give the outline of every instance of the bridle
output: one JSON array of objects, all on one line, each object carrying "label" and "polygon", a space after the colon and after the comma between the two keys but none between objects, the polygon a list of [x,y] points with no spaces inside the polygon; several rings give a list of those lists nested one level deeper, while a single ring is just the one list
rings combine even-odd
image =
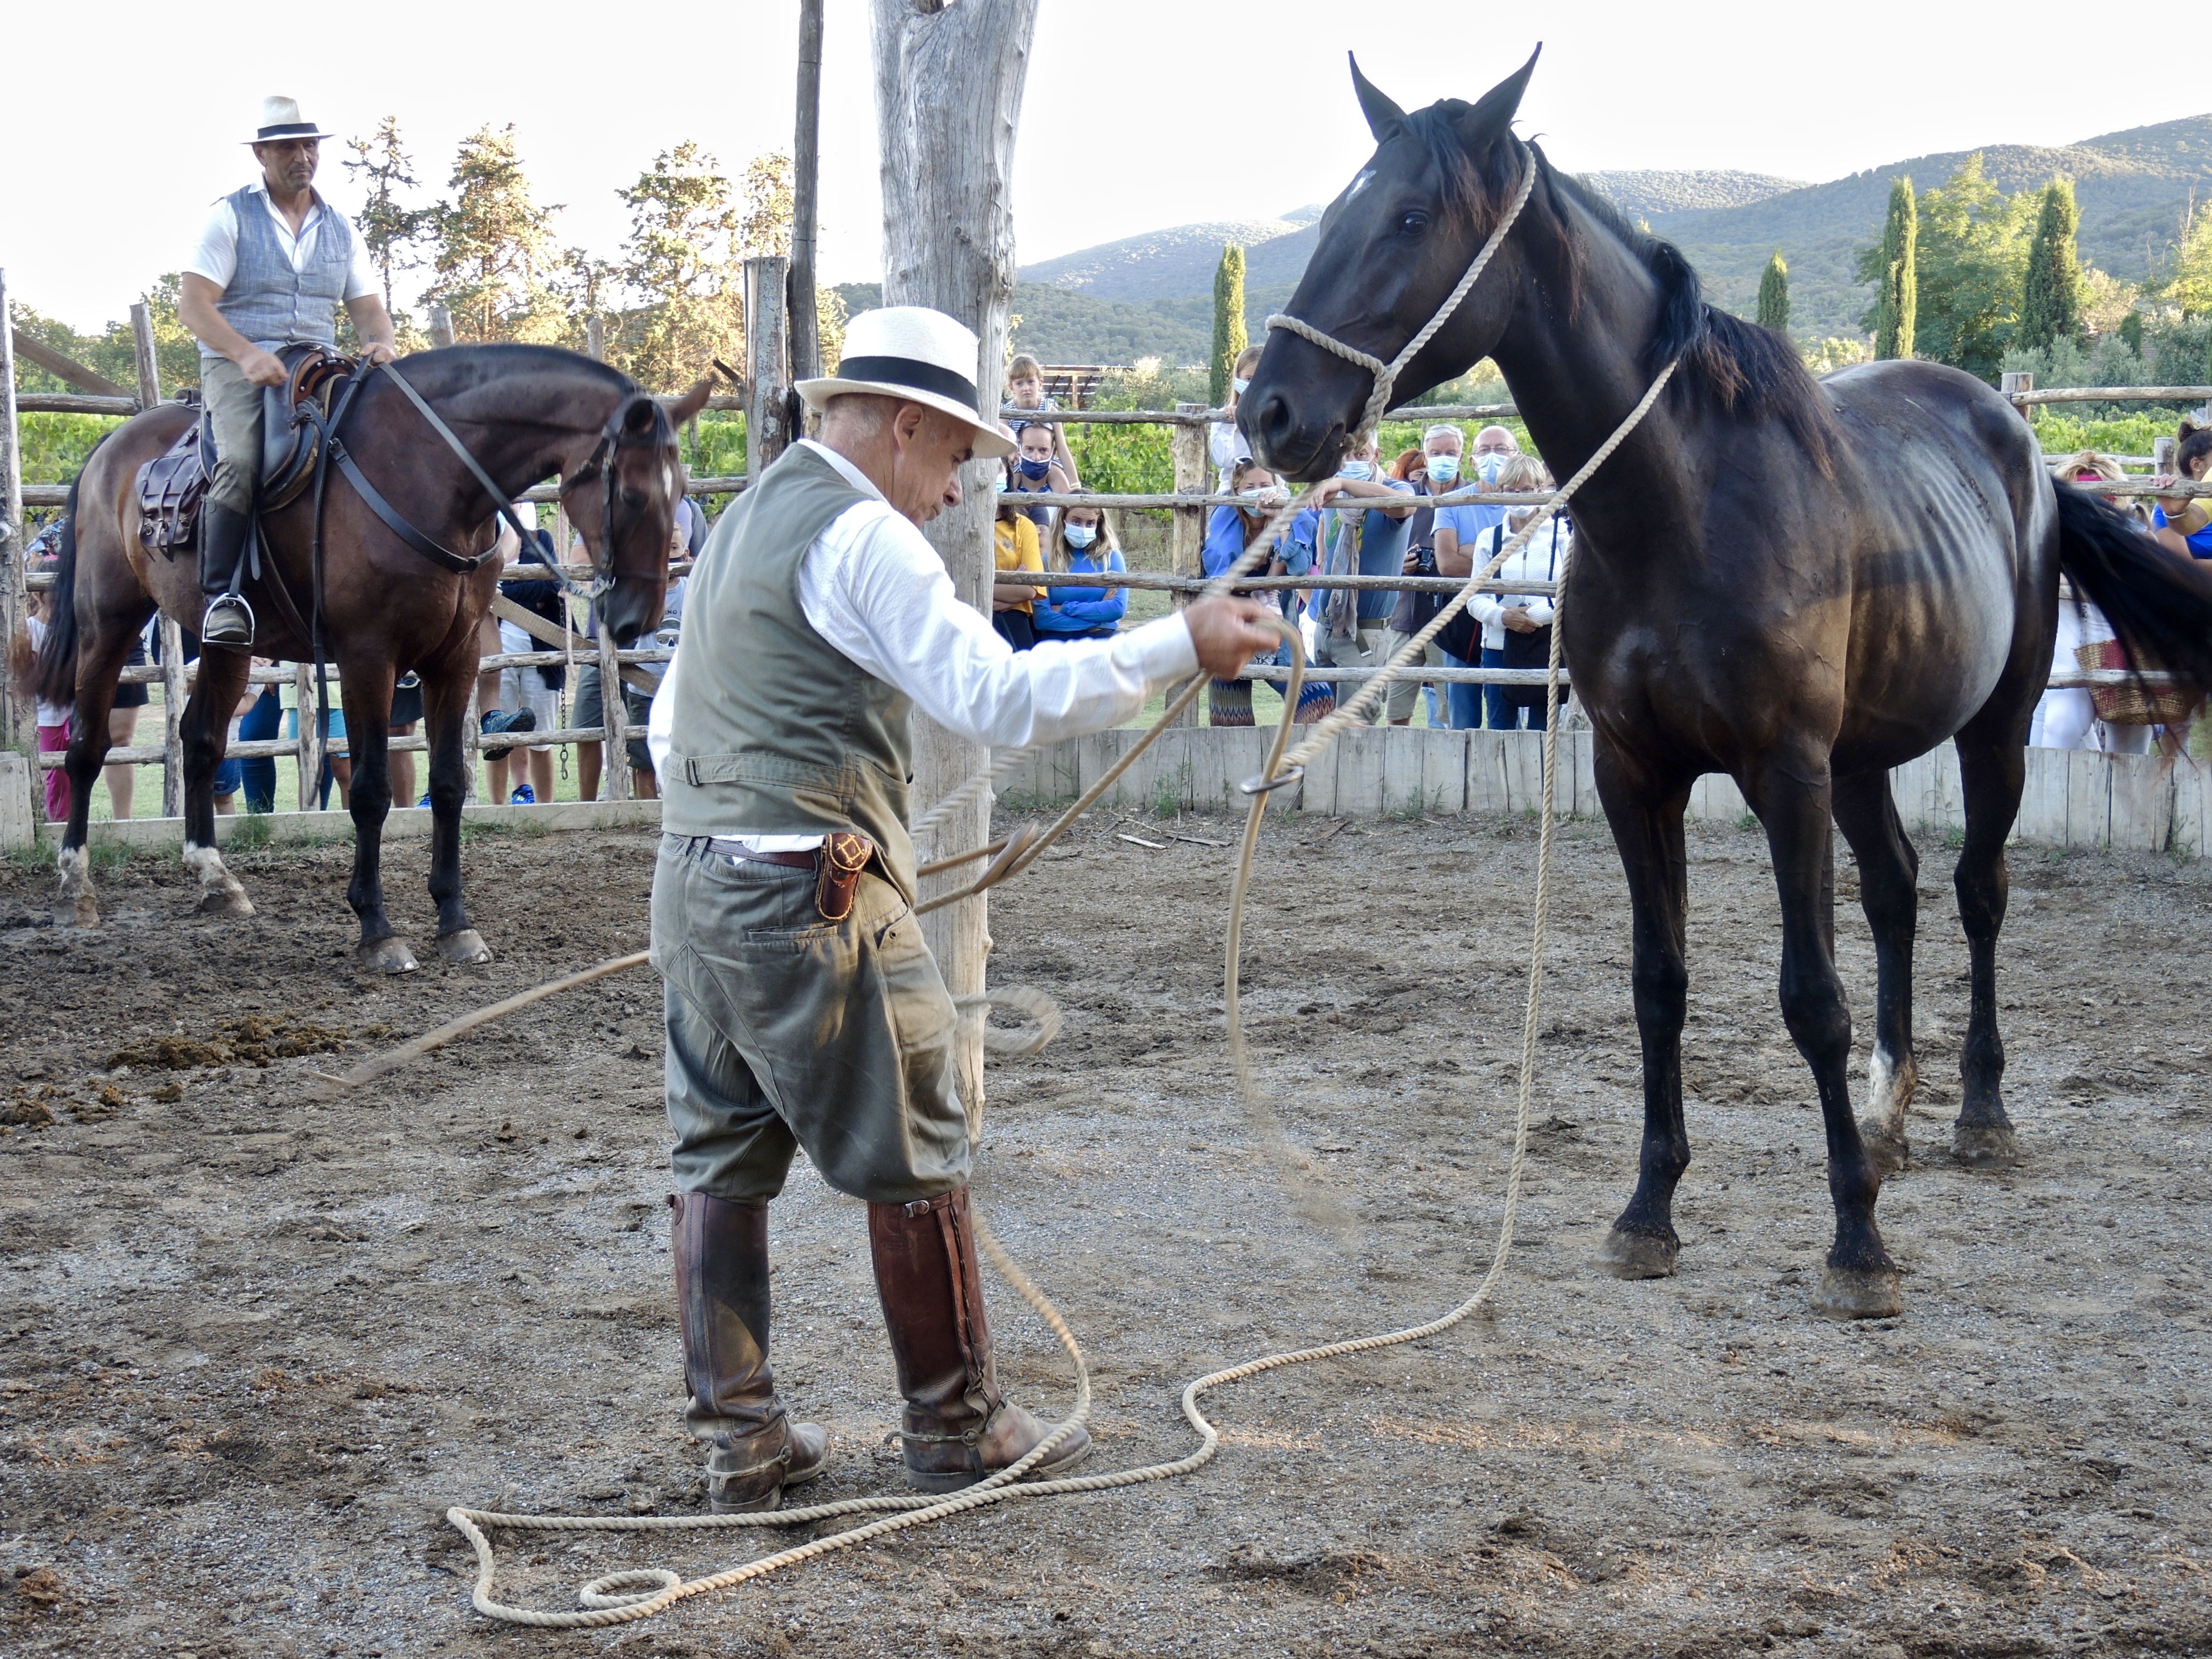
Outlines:
[{"label": "bridle", "polygon": [[1287,313],[1270,315],[1264,325],[1267,330],[1284,329],[1369,371],[1374,378],[1374,388],[1351,439],[1355,446],[1373,431],[1389,406],[1397,377],[1455,313],[1503,243],[1530,197],[1536,173],[1534,158],[1527,146],[1515,140],[1522,161],[1522,179],[1510,207],[1457,283],[1425,326],[1389,362],[1334,337]]},{"label": "bridle", "polygon": [[[604,478],[601,533],[594,555],[594,574],[588,586],[574,583],[562,572],[559,577],[568,592],[587,599],[595,599],[613,586],[614,518],[618,487],[613,462],[622,449],[660,449],[674,447],[676,438],[665,410],[656,400],[640,393],[653,410],[654,420],[645,434],[634,434],[629,430],[628,416],[637,399],[626,400],[611,416],[592,453],[562,484],[563,495],[597,472]],[[544,561],[559,573],[559,567],[550,556]]]}]

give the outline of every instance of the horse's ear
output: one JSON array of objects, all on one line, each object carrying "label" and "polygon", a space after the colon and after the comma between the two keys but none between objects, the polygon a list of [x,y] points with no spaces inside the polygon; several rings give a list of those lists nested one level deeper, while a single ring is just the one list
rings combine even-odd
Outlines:
[{"label": "horse's ear", "polygon": [[1352,74],[1359,103],[1374,137],[1379,144],[1394,137],[1402,126],[1405,113],[1390,98],[1366,79],[1358,69],[1355,54],[1348,53]]},{"label": "horse's ear", "polygon": [[1454,124],[1470,155],[1480,155],[1510,129],[1541,51],[1540,42],[1521,69],[1491,89]]},{"label": "horse's ear", "polygon": [[680,426],[697,416],[704,408],[712,390],[713,383],[711,378],[702,378],[679,398],[664,402],[664,407],[672,425]]}]

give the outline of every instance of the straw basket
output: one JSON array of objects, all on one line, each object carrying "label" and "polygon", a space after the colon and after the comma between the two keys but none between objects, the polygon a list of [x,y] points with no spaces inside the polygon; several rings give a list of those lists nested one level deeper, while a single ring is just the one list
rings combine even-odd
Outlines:
[{"label": "straw basket", "polygon": [[[2147,688],[2138,684],[2092,686],[2090,693],[2096,716],[2108,724],[2178,726],[2185,726],[2197,714],[2201,700],[2192,694],[2175,690]],[[2078,645],[2074,654],[2083,671],[2127,670],[2131,666],[2119,640],[2110,638]],[[2147,659],[2136,665],[2145,672],[2156,672],[2156,665]]]}]

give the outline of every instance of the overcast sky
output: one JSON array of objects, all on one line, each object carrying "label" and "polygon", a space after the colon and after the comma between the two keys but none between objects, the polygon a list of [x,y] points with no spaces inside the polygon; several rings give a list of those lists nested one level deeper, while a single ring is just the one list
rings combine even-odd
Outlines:
[{"label": "overcast sky", "polygon": [[[2100,68],[2087,71],[2058,43],[2081,32],[2079,9],[2019,3],[1994,22],[1988,0],[1929,0],[1911,9],[1905,39],[1856,13],[1726,0],[1720,3],[1436,6],[1385,10],[1284,0],[1245,8],[1185,0],[1043,0],[1028,83],[1015,202],[1021,258],[1030,261],[1186,221],[1267,216],[1335,195],[1371,148],[1346,77],[1345,51],[1404,106],[1481,93],[1546,40],[1522,125],[1570,169],[1732,167],[1817,181],[1918,154],[2003,142],[2053,144],[2202,112],[2212,98],[2194,74],[2163,75],[2083,37]],[[442,189],[458,139],[483,124],[513,124],[539,201],[561,204],[558,240],[613,256],[627,223],[613,190],[632,181],[656,151],[694,137],[730,167],[791,142],[796,8],[781,0],[723,0],[701,8],[540,3],[498,8],[398,0],[347,9],[112,0],[94,11],[54,4],[12,7],[8,34],[17,93],[0,184],[0,258],[12,295],[82,328],[119,316],[159,273],[179,268],[211,199],[252,177],[248,137],[264,92],[290,93],[330,131],[352,136],[396,113],[424,181]],[[865,0],[829,0],[823,93],[823,277],[872,281],[880,265],[874,122]],[[319,182],[343,210],[359,204],[332,142]],[[40,75],[38,64],[78,64],[82,76]]]}]

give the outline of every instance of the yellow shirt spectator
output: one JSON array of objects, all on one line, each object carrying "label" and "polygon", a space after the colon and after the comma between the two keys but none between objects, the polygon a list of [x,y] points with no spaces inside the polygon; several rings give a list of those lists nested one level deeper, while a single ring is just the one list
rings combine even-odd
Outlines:
[{"label": "yellow shirt spectator", "polygon": [[[1044,571],[1037,530],[1027,516],[1002,507],[996,522],[995,553],[997,570],[1035,571],[1042,574]],[[1031,615],[1034,601],[1046,598],[1047,589],[1041,586],[1026,591],[1018,587],[999,587],[994,590],[994,609],[1012,610]]]}]

